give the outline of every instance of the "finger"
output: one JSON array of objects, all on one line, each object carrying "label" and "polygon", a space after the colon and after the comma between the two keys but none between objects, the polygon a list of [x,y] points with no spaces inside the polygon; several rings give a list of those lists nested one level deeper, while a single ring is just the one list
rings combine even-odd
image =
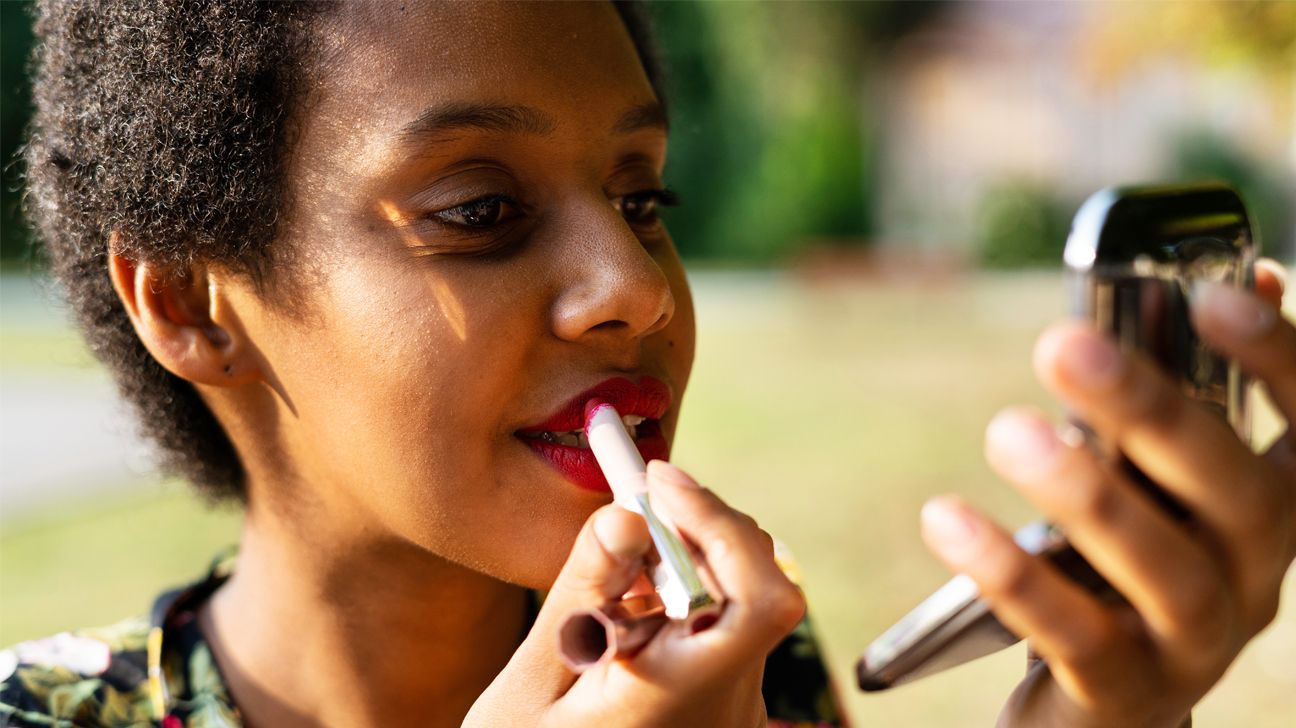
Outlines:
[{"label": "finger", "polygon": [[1226,576],[1215,559],[1143,491],[1099,463],[1087,448],[1067,446],[1044,416],[1025,410],[1010,410],[998,415],[987,429],[986,450],[988,462],[1064,530],[1071,544],[1136,609],[1159,648],[1176,664],[1185,667],[1213,664],[1221,657],[1220,650],[1233,644],[1234,623]]},{"label": "finger", "polygon": [[1271,467],[1242,443],[1224,419],[1182,394],[1156,365],[1137,352],[1122,354],[1111,340],[1082,323],[1072,322],[1054,326],[1041,337],[1035,351],[1035,365],[1041,380],[1067,402],[1082,420],[1121,449],[1144,473],[1187,507],[1222,545],[1241,545],[1243,552],[1228,554],[1242,567],[1256,554],[1275,545],[1271,542],[1283,514],[1271,484],[1275,476]]},{"label": "finger", "polygon": [[570,554],[547,596],[528,637],[510,662],[509,668],[526,670],[528,680],[539,689],[543,684],[552,698],[563,693],[575,678],[560,659],[557,649],[557,636],[561,623],[576,609],[599,607],[617,599],[631,588],[644,570],[644,558],[651,546],[651,541],[642,517],[613,504],[599,509],[586,522],[578,536]]},{"label": "finger", "polygon": [[1243,369],[1263,381],[1275,405],[1290,423],[1296,419],[1296,327],[1284,320],[1277,309],[1253,295],[1220,284],[1202,284],[1194,289],[1193,302],[1194,323],[1203,338],[1225,355],[1236,360]]},{"label": "finger", "polygon": [[1256,294],[1275,309],[1281,309],[1282,301],[1286,285],[1287,272],[1281,264],[1272,259],[1263,258],[1256,261],[1255,268],[1255,286]]},{"label": "finger", "polygon": [[[1047,660],[1056,677],[1077,695],[1088,695],[1105,688],[1108,675],[1126,675],[1133,665],[1146,660],[1104,607],[1093,597],[1041,559],[1025,553],[1005,531],[952,496],[930,500],[922,509],[922,535],[931,550],[952,570],[972,578],[999,620],[1017,635],[1030,638],[1035,649]],[[1118,694],[1122,686],[1114,685],[1109,688]]]},{"label": "finger", "polygon": [[[1279,437],[1265,453],[1266,459],[1276,467],[1280,474],[1284,476],[1289,483],[1296,483],[1296,430],[1293,429],[1293,425],[1289,425],[1283,436]],[[1296,543],[1292,543],[1293,548],[1296,549]]]},{"label": "finger", "polygon": [[739,632],[748,641],[771,648],[798,623],[804,614],[805,604],[800,591],[783,573],[774,559],[769,536],[750,517],[731,508],[712,492],[700,487],[677,467],[656,460],[649,468],[651,502],[672,520],[686,540],[696,547],[726,600],[725,609],[718,623],[711,629],[696,636],[703,639],[711,632]]},{"label": "finger", "polygon": [[[599,679],[581,679],[549,709],[544,725],[563,726],[598,726],[643,725],[666,726],[762,726],[767,724],[761,692],[765,660],[758,659],[737,669],[719,671],[700,667],[694,662],[654,665],[645,663],[641,652],[632,662],[616,662],[605,674],[590,675]],[[652,645],[661,644],[661,638],[655,638]]]},{"label": "finger", "polygon": [[[1285,268],[1275,260],[1265,258],[1257,261],[1255,267],[1255,282],[1257,295],[1276,309],[1280,310],[1287,283],[1288,274]],[[1292,418],[1288,415],[1288,427],[1283,436],[1279,437],[1267,451],[1266,456],[1291,483],[1296,484],[1296,429],[1293,425]],[[1296,543],[1292,543],[1293,549],[1296,553]]]},{"label": "finger", "polygon": [[[1038,728],[1042,726],[1065,726],[1069,728],[1112,728],[1116,726],[1159,725],[1171,726],[1177,723],[1148,721],[1141,716],[1146,712],[1149,690],[1141,690],[1127,678],[1124,687],[1123,703],[1116,703],[1111,694],[1094,695],[1102,701],[1083,701],[1083,695],[1062,687],[1046,662],[1038,659],[1031,663],[1024,678],[1009,697],[996,723],[996,728]],[[1135,676],[1136,681],[1139,677],[1150,683],[1154,676]]]}]

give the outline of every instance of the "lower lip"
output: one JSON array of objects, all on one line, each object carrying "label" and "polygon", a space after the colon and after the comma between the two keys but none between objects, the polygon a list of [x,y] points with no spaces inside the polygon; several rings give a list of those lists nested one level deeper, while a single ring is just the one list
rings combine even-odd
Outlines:
[{"label": "lower lip", "polygon": [[[522,442],[546,460],[571,483],[582,489],[602,493],[610,493],[611,489],[591,450],[548,442],[537,439],[518,437]],[[641,427],[641,435],[636,438],[636,447],[646,462],[653,459],[667,459],[670,447],[656,422]]]}]

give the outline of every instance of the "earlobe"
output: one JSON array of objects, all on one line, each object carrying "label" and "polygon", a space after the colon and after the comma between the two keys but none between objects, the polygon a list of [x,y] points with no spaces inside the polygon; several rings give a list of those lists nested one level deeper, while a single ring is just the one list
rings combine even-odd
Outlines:
[{"label": "earlobe", "polygon": [[252,350],[232,316],[224,316],[223,292],[204,265],[194,265],[179,271],[132,259],[119,250],[117,232],[111,238],[108,266],[110,278],[139,338],[151,355],[168,371],[191,382],[215,386],[236,386],[258,381],[259,373]]}]

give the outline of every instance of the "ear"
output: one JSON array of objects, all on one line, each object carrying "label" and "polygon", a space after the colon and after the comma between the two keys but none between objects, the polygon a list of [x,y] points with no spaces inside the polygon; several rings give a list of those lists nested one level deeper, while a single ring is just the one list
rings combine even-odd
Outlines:
[{"label": "ear", "polygon": [[153,357],[168,371],[192,383],[228,387],[260,381],[260,368],[254,351],[229,307],[223,282],[204,265],[197,263],[182,271],[130,259],[120,252],[119,234],[115,231],[109,239],[109,272],[112,283],[141,341]]}]

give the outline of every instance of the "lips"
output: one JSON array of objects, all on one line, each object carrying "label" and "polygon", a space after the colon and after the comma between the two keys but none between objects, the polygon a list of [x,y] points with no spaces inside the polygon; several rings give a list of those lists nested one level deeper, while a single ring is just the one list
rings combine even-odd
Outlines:
[{"label": "lips", "polygon": [[596,398],[611,404],[620,414],[645,461],[653,459],[665,459],[670,451],[661,429],[660,420],[669,409],[672,399],[670,389],[663,381],[650,377],[642,377],[637,384],[626,378],[609,379],[573,397],[544,422],[517,430],[514,435],[579,488],[599,492],[610,492],[609,486],[584,438],[584,410],[586,402]]}]

